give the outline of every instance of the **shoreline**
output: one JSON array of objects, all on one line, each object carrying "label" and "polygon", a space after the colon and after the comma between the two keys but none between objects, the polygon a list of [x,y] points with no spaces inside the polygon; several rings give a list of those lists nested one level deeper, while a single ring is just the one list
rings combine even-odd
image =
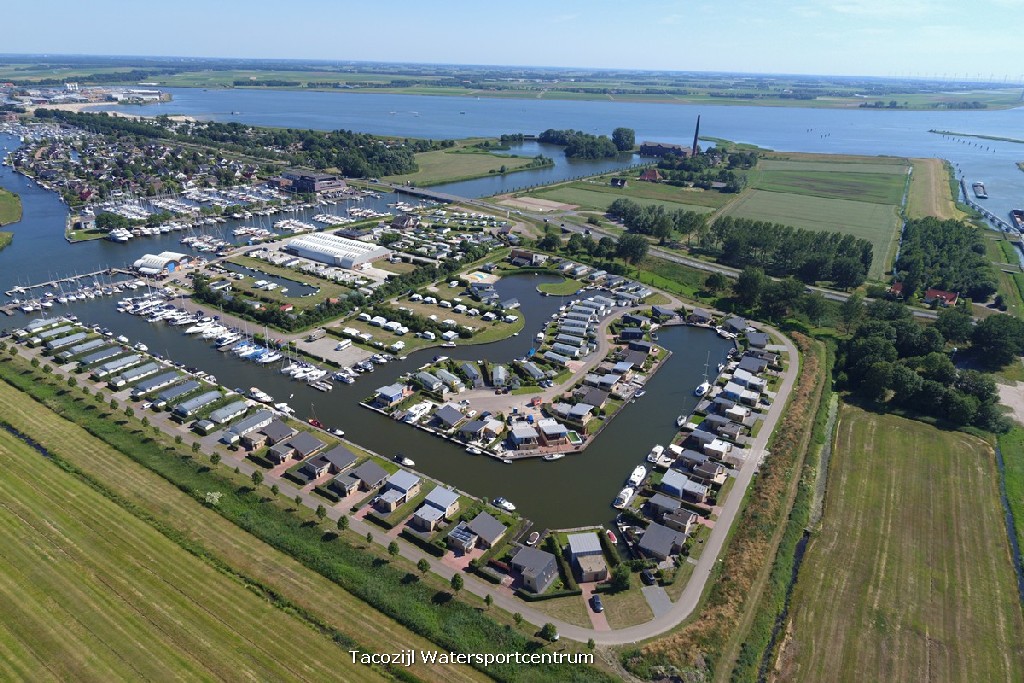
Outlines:
[{"label": "shoreline", "polygon": [[[114,117],[138,120],[143,119],[152,119],[162,115],[167,116],[171,121],[182,122],[193,122],[199,120],[193,116],[177,114],[172,115],[160,114],[131,114],[115,111],[109,111],[101,112],[92,110],[99,107],[110,106],[108,102],[89,102],[87,103],[47,104],[36,105],[33,109],[48,109],[81,113],[105,113]],[[144,108],[147,105],[132,105]]]}]

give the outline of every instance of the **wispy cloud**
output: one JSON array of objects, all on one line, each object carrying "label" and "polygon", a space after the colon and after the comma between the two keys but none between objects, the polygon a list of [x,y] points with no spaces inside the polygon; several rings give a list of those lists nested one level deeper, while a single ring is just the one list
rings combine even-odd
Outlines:
[{"label": "wispy cloud", "polygon": [[891,0],[846,0],[829,6],[831,10],[841,14],[871,18],[883,18],[924,16],[939,9],[939,4],[933,0],[900,0],[895,2]]}]

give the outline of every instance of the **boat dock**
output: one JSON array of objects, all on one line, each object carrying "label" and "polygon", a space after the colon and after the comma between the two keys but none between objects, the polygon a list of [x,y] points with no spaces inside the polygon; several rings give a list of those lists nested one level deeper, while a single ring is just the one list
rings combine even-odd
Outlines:
[{"label": "boat dock", "polygon": [[81,285],[83,280],[93,280],[101,276],[127,275],[135,278],[135,274],[132,271],[120,268],[109,268],[84,274],[54,279],[46,282],[23,286],[19,286],[5,292],[6,296],[13,296],[25,294],[30,296],[33,289],[44,289],[58,287],[64,283],[76,285]]}]

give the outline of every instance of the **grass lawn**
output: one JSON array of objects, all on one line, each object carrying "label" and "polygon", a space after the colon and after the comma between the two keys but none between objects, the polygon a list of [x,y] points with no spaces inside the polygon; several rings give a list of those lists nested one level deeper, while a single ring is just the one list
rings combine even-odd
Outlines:
[{"label": "grass lawn", "polygon": [[19,221],[22,215],[22,208],[20,198],[16,195],[0,188],[0,226],[5,225]]},{"label": "grass lawn", "polygon": [[483,150],[474,150],[464,147],[451,149],[422,152],[414,156],[419,169],[415,173],[384,177],[385,181],[402,183],[411,182],[416,185],[430,185],[496,174],[502,166],[511,171],[527,166],[534,160],[530,157],[511,157],[506,153],[496,154]]},{"label": "grass lawn", "polygon": [[[6,679],[122,680],[179,678],[327,680],[344,670],[347,679],[385,680],[371,668],[351,665],[346,648],[314,630],[298,616],[278,607],[240,580],[188,552],[154,528],[73,475],[46,461],[39,453],[6,431],[0,431],[0,496],[4,501],[0,515],[5,543],[0,565],[0,652],[0,675]],[[316,658],[293,646],[297,641],[316,649]]]},{"label": "grass lawn", "polygon": [[994,266],[992,270],[996,277],[998,294],[1002,294],[1009,314],[1020,317],[1024,312],[1024,303],[1018,283],[1024,281],[1024,274],[1022,274],[1014,253],[1015,247],[998,233],[994,231],[984,231],[987,256]]},{"label": "grass lawn", "polygon": [[308,297],[287,297],[278,290],[271,291],[255,289],[252,285],[261,278],[259,273],[246,272],[244,280],[230,280],[233,289],[241,289],[255,297],[271,299],[285,303],[291,303],[298,308],[310,308],[330,298],[338,298],[346,295],[352,291],[350,287],[306,273],[272,264],[262,260],[244,256],[238,256],[227,260],[236,265],[253,268],[265,274],[276,276],[320,288],[318,293]]},{"label": "grass lawn", "polygon": [[872,241],[874,258],[868,278],[879,280],[887,270],[898,239],[899,219],[896,206],[842,199],[818,197],[753,189],[746,192],[737,200],[722,211],[722,215],[775,222],[811,230],[836,231]]},{"label": "grass lawn", "polygon": [[620,174],[609,174],[598,178],[565,184],[559,187],[581,189],[613,195],[613,199],[623,197],[638,200],[644,199],[657,200],[704,207],[718,208],[727,204],[736,195],[697,188],[687,188],[661,183],[644,182],[630,176],[628,185],[624,188],[610,186],[610,179]]},{"label": "grass lawn", "polygon": [[556,296],[567,296],[572,295],[579,291],[583,284],[573,279],[563,279],[563,282],[553,283],[543,283],[538,286],[538,290],[545,293]]},{"label": "grass lawn", "polygon": [[613,593],[602,593],[602,601],[610,628],[616,629],[643,623],[653,619],[653,613],[639,587],[639,578],[634,576],[634,586],[629,590]]},{"label": "grass lawn", "polygon": [[811,541],[792,600],[792,639],[783,656],[782,679],[799,681],[928,680],[957,681],[1010,681],[1024,678],[1024,622],[1009,554],[992,448],[978,438],[893,416],[877,415],[846,405],[841,410],[821,532]]},{"label": "grass lawn", "polygon": [[13,238],[13,233],[0,231],[0,250],[2,250],[6,247],[12,242]]},{"label": "grass lawn", "polygon": [[531,606],[551,616],[581,627],[591,628],[591,623],[588,612],[590,608],[580,595],[555,598],[531,603]]},{"label": "grass lawn", "polygon": [[680,196],[676,199],[653,198],[637,196],[629,193],[629,189],[624,191],[616,188],[606,188],[613,191],[608,191],[602,186],[594,184],[573,183],[566,185],[560,185],[548,190],[533,192],[529,196],[577,206],[586,209],[605,211],[612,202],[621,197],[628,197],[641,205],[662,205],[668,210],[682,209],[704,213],[712,212],[714,207],[704,206],[696,202],[700,193],[685,191],[677,188]]},{"label": "grass lawn", "polygon": [[695,566],[684,558],[681,564],[675,571],[675,579],[673,583],[665,587],[665,591],[673,602],[678,600],[693,572]]}]

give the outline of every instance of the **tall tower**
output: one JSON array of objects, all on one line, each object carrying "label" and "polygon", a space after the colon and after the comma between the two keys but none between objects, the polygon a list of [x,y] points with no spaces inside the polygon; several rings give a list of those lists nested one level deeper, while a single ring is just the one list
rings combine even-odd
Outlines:
[{"label": "tall tower", "polygon": [[692,145],[691,156],[696,156],[698,153],[698,144],[700,121],[700,115],[698,115],[694,136]]}]

